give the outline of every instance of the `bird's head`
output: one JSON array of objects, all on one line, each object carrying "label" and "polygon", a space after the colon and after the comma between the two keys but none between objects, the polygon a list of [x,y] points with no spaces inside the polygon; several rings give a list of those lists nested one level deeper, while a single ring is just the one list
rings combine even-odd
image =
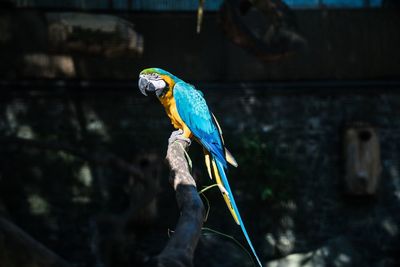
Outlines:
[{"label": "bird's head", "polygon": [[162,97],[175,85],[177,78],[173,75],[166,71],[159,68],[147,68],[140,72],[138,85],[141,92],[146,96],[148,92],[155,92],[158,98]]}]

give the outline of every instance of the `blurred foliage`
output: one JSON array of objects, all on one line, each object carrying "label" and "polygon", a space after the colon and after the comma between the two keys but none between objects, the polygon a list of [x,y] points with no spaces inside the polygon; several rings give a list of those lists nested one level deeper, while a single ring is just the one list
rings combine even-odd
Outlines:
[{"label": "blurred foliage", "polygon": [[243,136],[241,140],[242,146],[243,147],[240,154],[236,155],[238,162],[240,162],[240,166],[239,170],[241,174],[239,176],[247,183],[251,183],[251,192],[257,192],[257,199],[266,202],[278,203],[282,201],[286,201],[292,199],[295,193],[296,183],[296,169],[294,164],[287,158],[277,153],[276,144],[271,141],[267,135],[261,135],[256,133],[249,136]]}]

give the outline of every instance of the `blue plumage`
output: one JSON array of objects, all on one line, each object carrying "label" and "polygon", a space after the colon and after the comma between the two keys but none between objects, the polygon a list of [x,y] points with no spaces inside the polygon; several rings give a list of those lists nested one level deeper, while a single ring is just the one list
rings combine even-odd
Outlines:
[{"label": "blue plumage", "polygon": [[232,165],[236,167],[237,163],[231,154],[226,149],[222,137],[222,131],[216,119],[210,111],[203,97],[203,94],[193,86],[185,82],[168,72],[158,68],[150,68],[142,71],[140,75],[139,88],[145,95],[147,91],[154,91],[164,106],[173,126],[177,129],[181,129],[183,138],[190,138],[194,137],[205,149],[205,160],[210,178],[215,178],[217,184],[231,213],[237,224],[239,224],[246,239],[259,265],[262,266],[249,237],[234,199],[225,171],[228,162]]},{"label": "blue plumage", "polygon": [[236,204],[226,176],[225,171],[227,164],[225,156],[225,149],[219,132],[201,92],[197,90],[192,86],[182,81],[175,84],[173,92],[178,112],[182,119],[197,139],[213,156],[224,187],[230,196],[231,204],[238,218],[239,224],[246,239],[259,265],[262,266],[245,227]]},{"label": "blue plumage", "polygon": [[201,92],[197,90],[191,85],[182,81],[175,84],[173,92],[178,112],[182,119],[198,140],[202,145],[226,167],[225,150],[221,138],[212,118],[212,116],[204,99]]},{"label": "blue plumage", "polygon": [[250,238],[245,227],[236,204],[231,190],[225,173],[224,168],[221,163],[217,161],[216,164],[223,184],[228,193],[231,197],[231,201],[232,207],[235,211],[238,218],[239,224],[244,235],[256,259],[259,266],[263,266],[262,265],[259,259],[253,246]]}]

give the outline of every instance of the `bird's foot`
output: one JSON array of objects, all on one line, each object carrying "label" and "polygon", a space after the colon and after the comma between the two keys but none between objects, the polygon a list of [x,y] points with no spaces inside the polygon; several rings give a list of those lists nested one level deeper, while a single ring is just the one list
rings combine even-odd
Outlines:
[{"label": "bird's foot", "polygon": [[185,132],[181,129],[179,129],[177,130],[172,132],[170,138],[168,140],[169,144],[170,144],[177,140],[181,140],[187,142],[189,146],[191,144],[191,140],[183,135],[184,133]]}]

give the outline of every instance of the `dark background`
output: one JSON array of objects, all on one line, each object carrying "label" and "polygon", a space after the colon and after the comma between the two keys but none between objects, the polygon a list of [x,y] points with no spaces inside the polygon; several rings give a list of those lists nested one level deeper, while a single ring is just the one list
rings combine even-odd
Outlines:
[{"label": "dark background", "polygon": [[[264,62],[227,39],[222,33],[217,12],[206,12],[201,34],[195,32],[196,12],[86,11],[95,18],[106,13],[132,23],[136,34],[144,40],[128,49],[112,50],[126,39],[99,31],[76,31],[68,42],[57,43],[49,28],[58,15],[67,12],[79,16],[78,10],[65,10],[25,8],[5,8],[0,11],[0,206],[1,216],[8,219],[75,266],[140,266],[161,251],[168,239],[169,230],[173,230],[179,214],[164,159],[171,127],[162,107],[155,98],[142,96],[137,87],[137,76],[141,69],[148,67],[162,67],[201,89],[223,129],[227,145],[238,161],[240,167],[231,169],[228,174],[241,213],[260,258],[270,266],[373,266],[399,266],[400,180],[399,172],[400,102],[400,18],[398,10],[389,8],[331,9],[326,8],[295,10],[299,32],[308,40],[307,48],[290,56],[269,62]],[[366,199],[345,196],[342,145],[342,126],[351,121],[363,121],[373,124],[379,135],[383,171],[377,193]],[[204,230],[195,255],[194,266],[253,266],[247,255],[231,238]],[[245,245],[240,229],[236,227],[216,188],[205,193],[212,209],[204,226],[233,237]],[[150,182],[146,186],[135,176],[96,160],[114,154],[141,170]],[[193,144],[190,151],[199,188],[212,183],[207,177],[199,145]],[[13,266],[11,254],[6,254],[6,241],[0,251],[0,266]]]}]

